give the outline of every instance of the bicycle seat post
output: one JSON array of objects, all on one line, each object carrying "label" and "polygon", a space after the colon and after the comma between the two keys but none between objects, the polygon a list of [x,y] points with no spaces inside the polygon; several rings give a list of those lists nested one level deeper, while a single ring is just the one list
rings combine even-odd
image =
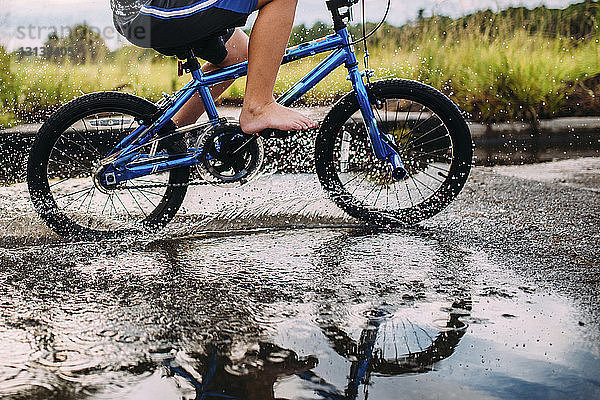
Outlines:
[{"label": "bicycle seat post", "polygon": [[187,68],[192,72],[199,70],[201,66],[192,49],[190,49],[188,55],[186,63],[187,64]]},{"label": "bicycle seat post", "polygon": [[191,75],[196,75],[197,73],[201,74],[201,66],[192,49],[189,49],[184,53],[186,60],[185,62],[179,60],[178,67],[178,76],[182,76],[184,71],[193,74]]}]

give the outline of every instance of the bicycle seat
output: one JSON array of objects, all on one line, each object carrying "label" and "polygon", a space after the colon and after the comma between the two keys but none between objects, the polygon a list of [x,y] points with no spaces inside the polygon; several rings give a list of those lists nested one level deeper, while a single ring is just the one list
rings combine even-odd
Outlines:
[{"label": "bicycle seat", "polygon": [[228,40],[229,32],[221,32],[217,35],[208,37],[189,43],[184,44],[180,46],[167,48],[155,48],[156,51],[168,56],[175,56],[181,60],[187,60],[193,57],[197,57],[215,64],[219,64],[224,60],[227,55],[227,50],[225,44],[227,38]]}]

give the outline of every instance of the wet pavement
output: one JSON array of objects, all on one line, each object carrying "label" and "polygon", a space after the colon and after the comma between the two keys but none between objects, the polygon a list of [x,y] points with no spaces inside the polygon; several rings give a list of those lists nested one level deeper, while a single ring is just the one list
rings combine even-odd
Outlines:
[{"label": "wet pavement", "polygon": [[277,174],[263,176],[241,189],[193,188],[184,204],[184,213],[159,237],[89,243],[65,243],[49,232],[32,212],[23,184],[0,188],[0,397],[14,398],[167,399],[191,398],[300,399],[517,399],[600,398],[600,260],[600,158],[586,158],[545,164],[476,168],[464,190],[445,212],[412,229],[374,230],[349,219],[325,198],[313,174]]}]

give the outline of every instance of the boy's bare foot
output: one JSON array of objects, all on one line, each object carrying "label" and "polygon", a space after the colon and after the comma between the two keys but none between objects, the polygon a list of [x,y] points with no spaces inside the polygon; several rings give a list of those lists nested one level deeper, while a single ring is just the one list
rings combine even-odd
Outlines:
[{"label": "boy's bare foot", "polygon": [[257,133],[267,129],[276,129],[284,131],[295,130],[305,130],[318,127],[318,123],[300,113],[279,104],[274,101],[263,106],[254,108],[244,105],[241,112],[239,121],[243,132],[251,134]]}]

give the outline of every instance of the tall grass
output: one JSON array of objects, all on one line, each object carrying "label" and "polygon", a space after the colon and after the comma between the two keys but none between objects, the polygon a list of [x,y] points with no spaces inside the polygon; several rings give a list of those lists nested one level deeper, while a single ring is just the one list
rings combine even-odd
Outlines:
[{"label": "tall grass", "polygon": [[[571,93],[580,85],[589,96],[593,108],[585,112],[600,112],[600,83],[600,35],[597,23],[600,19],[600,7],[594,1],[579,5],[571,12],[544,9],[538,12],[522,9],[510,9],[497,14],[485,11],[454,21],[445,17],[433,17],[399,28],[385,25],[370,41],[371,65],[376,71],[376,76],[415,79],[434,86],[449,95],[473,120],[492,121],[536,120],[565,114]],[[170,93],[183,85],[189,77],[177,78],[175,61],[167,57],[149,56],[149,51],[128,49],[117,52],[99,64],[77,65],[66,63],[60,65],[44,61],[16,61],[0,51],[0,105],[3,109],[0,123],[38,120],[59,105],[84,93],[102,90],[121,90],[131,92],[154,101],[161,97],[162,92]],[[307,104],[329,103],[351,89],[341,67],[309,92],[303,99]],[[317,65],[323,55],[282,66],[275,92],[281,93]],[[239,79],[224,94],[224,99],[240,102],[244,94],[244,79]],[[321,35],[324,27],[320,26],[310,35]],[[350,29],[360,33],[359,25]],[[362,49],[357,45],[360,59]]]},{"label": "tall grass", "polygon": [[380,75],[403,76],[422,81],[444,91],[475,119],[489,121],[537,118],[536,116],[551,117],[559,113],[567,98],[572,84],[600,74],[600,47],[597,40],[574,42],[560,38],[551,39],[541,34],[529,35],[521,30],[506,38],[484,41],[477,33],[447,34],[442,37],[432,37],[421,41],[411,48],[402,47],[391,52],[378,52],[376,58],[380,66]]},{"label": "tall grass", "polygon": [[3,47],[0,46],[0,127],[8,125],[17,118],[12,111],[12,107],[16,101],[15,97],[17,92],[14,76],[11,72],[11,61],[10,57],[6,52]]},{"label": "tall grass", "polygon": [[180,85],[177,81],[176,71],[171,63],[113,64],[101,64],[75,65],[66,63],[61,65],[37,60],[28,62],[13,63],[12,67],[14,80],[17,91],[13,105],[14,113],[22,120],[34,120],[44,116],[48,112],[60,105],[82,94],[105,90],[119,90],[131,92],[154,101],[158,99],[163,91],[170,92]]}]

